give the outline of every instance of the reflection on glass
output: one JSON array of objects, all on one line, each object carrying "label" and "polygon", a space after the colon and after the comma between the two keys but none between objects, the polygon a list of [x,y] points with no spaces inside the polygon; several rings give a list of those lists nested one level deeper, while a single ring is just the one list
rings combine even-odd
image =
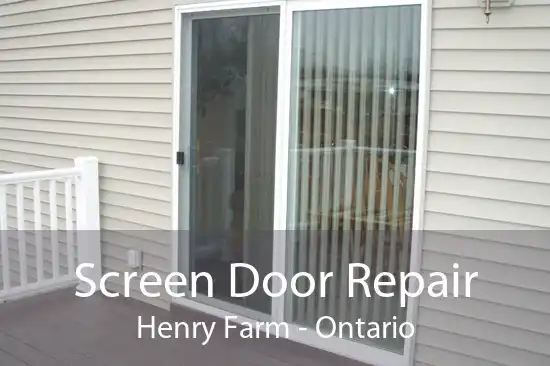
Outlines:
[{"label": "reflection on glass", "polygon": [[[347,295],[347,265],[352,262],[365,263],[371,268],[371,276],[384,271],[395,273],[408,270],[410,249],[418,95],[420,6],[402,6],[358,9],[310,11],[297,13],[294,19],[291,104],[291,127],[294,134],[290,146],[291,170],[289,188],[289,226],[295,229],[291,239],[289,272],[306,271],[317,276],[322,271],[335,273],[325,298],[313,295],[306,298],[292,298],[289,319],[313,327],[318,318],[327,314],[340,321],[392,321],[395,315],[398,324],[405,319],[405,310],[398,307],[399,294],[392,298],[355,296],[352,300]],[[359,341],[376,343],[377,347],[403,352],[403,339],[367,340]],[[362,294],[360,286],[355,290]]]},{"label": "reflection on glass", "polygon": [[[268,313],[271,309],[270,298],[260,292],[245,298],[230,298],[230,265],[234,262],[246,262],[253,265],[261,275],[270,272],[272,267],[272,244],[274,167],[279,16],[275,14],[241,16],[194,20],[192,48],[192,128],[191,211],[190,271],[210,273],[214,280],[214,297]],[[237,289],[249,289],[251,278],[243,272],[238,276]],[[203,294],[208,290],[205,286],[198,289]]]}]

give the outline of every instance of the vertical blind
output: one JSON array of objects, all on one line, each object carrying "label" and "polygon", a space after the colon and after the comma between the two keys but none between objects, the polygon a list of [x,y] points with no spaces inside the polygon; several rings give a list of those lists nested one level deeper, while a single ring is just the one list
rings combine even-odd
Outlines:
[{"label": "vertical blind", "polygon": [[[293,228],[289,261],[293,272],[305,271],[315,275],[322,271],[334,273],[335,277],[328,284],[326,297],[313,296],[291,299],[292,321],[313,326],[320,316],[329,315],[338,320],[355,321],[360,318],[366,321],[404,320],[405,311],[398,306],[398,295],[394,298],[364,297],[360,287],[356,288],[356,296],[351,299],[347,296],[348,264],[354,262],[368,264],[372,279],[376,273],[407,271],[409,265],[413,194],[419,75],[420,6],[400,6],[356,9],[308,11],[296,13],[293,22],[292,97],[290,122],[292,128],[289,209],[289,227]],[[386,346],[399,349],[403,344],[398,342]]]}]

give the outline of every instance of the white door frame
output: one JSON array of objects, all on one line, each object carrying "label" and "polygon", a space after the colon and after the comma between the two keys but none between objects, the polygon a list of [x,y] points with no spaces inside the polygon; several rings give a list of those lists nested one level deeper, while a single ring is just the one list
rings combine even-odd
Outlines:
[{"label": "white door frame", "polygon": [[[422,235],[425,194],[425,185],[429,108],[429,97],[431,18],[431,0],[227,0],[216,2],[191,4],[176,6],[174,10],[173,124],[172,167],[172,228],[174,233],[172,244],[172,271],[178,272],[178,230],[188,230],[189,226],[180,227],[179,198],[180,184],[189,185],[188,169],[181,182],[179,178],[180,167],[176,163],[176,153],[183,150],[188,158],[190,143],[188,132],[182,142],[180,138],[181,98],[189,98],[189,85],[184,85],[180,82],[182,73],[181,66],[182,20],[184,14],[214,11],[221,11],[276,6],[280,8],[278,91],[274,207],[274,223],[275,241],[278,233],[284,232],[287,228],[287,207],[290,127],[288,122],[290,117],[290,100],[292,33],[292,15],[294,11],[408,5],[421,5],[421,29],[418,112],[412,228],[413,232],[411,247],[410,271],[419,272],[421,267]],[[290,339],[371,364],[385,366],[410,366],[414,364],[415,336],[405,340],[404,354],[398,354],[355,342],[336,338],[322,339],[312,330],[305,330],[301,327],[291,325]],[[183,298],[174,298],[173,302],[220,317],[236,314],[214,306]],[[280,244],[273,247],[273,271],[285,273],[285,246]],[[284,297],[272,299],[272,321],[284,321]],[[407,307],[407,321],[417,324],[418,298],[411,298]],[[183,216],[189,217],[189,207],[183,199]],[[237,320],[252,322],[256,320],[238,316]],[[187,110],[183,113],[191,113]]]}]

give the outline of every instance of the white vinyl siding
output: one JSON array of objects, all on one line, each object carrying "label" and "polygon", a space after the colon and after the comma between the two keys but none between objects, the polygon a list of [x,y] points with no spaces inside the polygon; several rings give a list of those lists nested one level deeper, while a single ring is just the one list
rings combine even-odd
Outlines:
[{"label": "white vinyl siding", "polygon": [[[102,238],[104,271],[126,271],[126,249],[133,248],[143,249],[143,271],[153,270],[162,274],[169,273],[171,248],[166,233],[171,227],[172,63],[172,38],[173,0],[76,0],[64,1],[42,0],[38,1],[8,1],[0,5],[0,173],[16,172],[70,166],[74,157],[89,155],[98,157],[100,162],[100,177],[101,225],[105,231]],[[169,307],[168,297],[151,301],[160,306]],[[154,230],[165,230],[165,235],[155,235]],[[113,290],[120,289],[120,284],[112,283]],[[25,202],[32,205],[31,195]],[[33,222],[30,211],[27,221]],[[59,208],[60,218],[64,210]]]},{"label": "white vinyl siding", "polygon": [[[421,299],[415,366],[549,366],[550,324],[549,247],[508,235],[509,231],[550,229],[549,176],[550,172],[550,0],[516,0],[512,9],[495,9],[488,26],[477,0],[433,0],[431,75],[431,104],[424,221],[426,230],[455,229],[454,235],[423,243],[423,271],[448,270],[455,260],[466,270],[480,271],[480,278],[473,283],[472,298]],[[30,1],[5,0],[0,7],[0,173],[70,166],[75,156],[94,155],[100,159],[101,223],[104,230],[143,230],[139,240],[108,232],[103,238],[104,271],[126,271],[126,248],[143,248],[144,270],[170,271],[170,245],[149,230],[171,228],[171,138],[172,52],[173,44],[172,7],[178,0],[52,0]],[[460,231],[467,236],[480,236],[471,240],[455,235]],[[483,237],[486,229],[503,233]],[[167,297],[154,303],[167,308]],[[111,283],[113,290],[121,290],[120,283]]]},{"label": "white vinyl siding", "polygon": [[472,297],[438,299],[422,296],[420,303],[415,366],[544,366],[550,364],[550,250],[547,241],[531,240],[538,230],[550,228],[550,23],[550,0],[517,0],[511,9],[494,9],[488,25],[476,0],[434,0],[432,18],[431,99],[424,222],[425,230],[449,230],[440,234],[428,233],[423,244],[422,269],[425,274],[433,271],[452,272],[452,263],[460,263],[460,271],[480,272],[472,284]]}]

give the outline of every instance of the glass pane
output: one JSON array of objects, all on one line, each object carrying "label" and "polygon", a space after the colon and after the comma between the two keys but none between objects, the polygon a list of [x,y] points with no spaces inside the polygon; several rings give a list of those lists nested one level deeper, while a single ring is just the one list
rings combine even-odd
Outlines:
[{"label": "glass pane", "polygon": [[[190,271],[210,273],[214,280],[214,297],[268,313],[271,309],[270,298],[260,291],[246,298],[230,298],[230,264],[236,262],[245,262],[254,266],[262,276],[272,270],[273,193],[274,171],[279,14],[265,15],[239,16],[194,20],[192,28],[193,35],[192,48],[192,130],[191,211]],[[251,288],[250,272],[243,270],[238,276],[237,289]],[[197,290],[205,295],[207,289],[205,285]]]},{"label": "glass pane", "polygon": [[[405,319],[405,310],[399,307],[399,294],[391,298],[377,298],[371,288],[372,298],[365,297],[359,284],[353,298],[348,297],[348,263],[364,263],[370,267],[372,279],[376,273],[408,271],[410,253],[419,72],[420,5],[355,9],[296,12],[294,19],[290,126],[294,129],[290,153],[291,163],[289,207],[289,226],[293,229],[288,270],[293,273],[304,271],[313,274],[318,282],[320,272],[334,272],[334,278],[327,282],[327,297],[321,298],[317,292],[307,298],[292,298],[289,314],[292,321],[314,327],[318,319],[327,314],[337,321],[393,321],[394,316],[398,325]],[[403,339],[360,339],[356,336],[351,338],[397,352],[403,352]],[[303,289],[305,282],[298,285]]]}]

